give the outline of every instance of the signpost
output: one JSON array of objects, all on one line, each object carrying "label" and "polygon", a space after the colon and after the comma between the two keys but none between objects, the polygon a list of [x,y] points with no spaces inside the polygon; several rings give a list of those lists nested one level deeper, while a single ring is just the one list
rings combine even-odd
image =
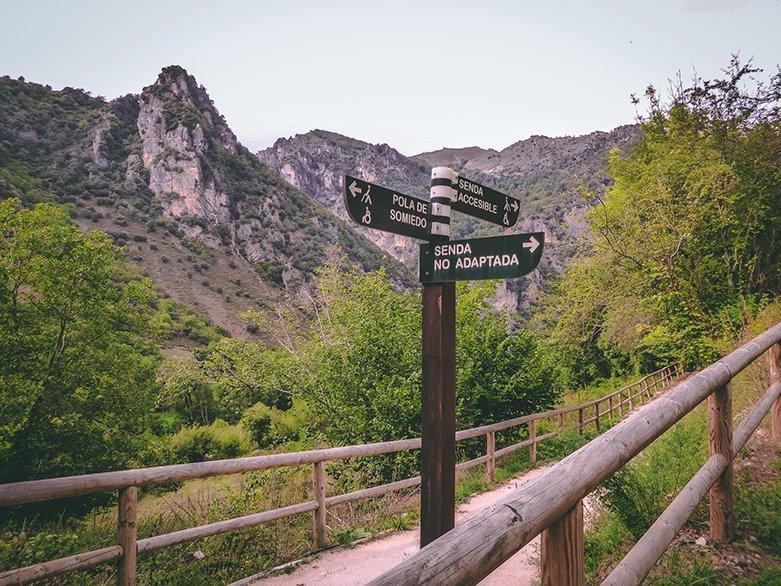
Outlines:
[{"label": "signpost", "polygon": [[429,202],[346,175],[344,179],[344,200],[350,218],[359,225],[428,241],[420,245],[420,280],[423,284],[422,309],[422,376],[421,511],[420,546],[424,546],[454,528],[455,494],[456,372],[455,339],[455,281],[519,277],[536,269],[543,252],[544,234],[540,232],[456,241],[449,241],[451,209],[509,228],[517,222],[520,207],[517,199],[465,178],[446,167],[434,167],[432,173]]},{"label": "signpost", "polygon": [[431,283],[470,280],[516,278],[527,274],[536,268],[542,255],[544,239],[544,232],[532,233],[436,243],[420,244],[420,282]]},{"label": "signpost", "polygon": [[375,184],[345,175],[344,180],[344,199],[346,208],[351,219],[359,225],[423,240],[429,239],[429,202],[415,197],[399,193]]},{"label": "signpost", "polygon": [[451,206],[455,210],[508,228],[514,226],[518,219],[520,207],[518,199],[500,192],[467,178],[459,176],[457,182],[457,197]]}]

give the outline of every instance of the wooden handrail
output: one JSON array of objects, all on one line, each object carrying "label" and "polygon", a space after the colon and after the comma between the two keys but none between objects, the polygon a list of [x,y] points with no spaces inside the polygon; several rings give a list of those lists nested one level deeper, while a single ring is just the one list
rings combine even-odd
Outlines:
[{"label": "wooden handrail", "polygon": [[[371,583],[376,585],[414,584],[475,584],[487,576],[541,532],[572,511],[584,497],[719,388],[723,387],[738,373],[781,339],[781,324],[777,324],[712,365],[676,385],[654,401],[556,464],[542,477],[531,480],[506,498],[456,527]],[[573,552],[572,559],[577,559],[577,552]]]},{"label": "wooden handrail", "polygon": [[[122,584],[135,582],[135,555],[210,536],[254,526],[275,520],[312,511],[315,513],[314,530],[316,547],[325,546],[325,509],[330,506],[413,487],[420,484],[420,476],[326,498],[323,462],[418,449],[421,445],[421,438],[408,439],[306,451],[136,469],[12,483],[0,485],[0,506],[13,506],[110,490],[120,491],[119,545],[0,573],[0,585],[40,579],[120,559],[118,579]],[[302,465],[314,465],[315,500],[137,540],[136,535],[136,487],[222,475]],[[487,439],[487,454],[456,465],[458,471],[484,464],[492,483],[494,461],[529,445],[531,461],[536,460],[537,443],[553,438],[566,429],[561,418],[568,413],[578,412],[581,416],[584,409],[612,399],[617,393],[626,392],[632,396],[632,388],[648,378],[659,376],[658,383],[665,384],[676,376],[677,366],[671,365],[645,376],[638,381],[602,397],[583,404],[523,416],[504,421],[456,432],[457,441],[485,435]],[[529,438],[498,450],[493,443],[496,432],[521,425],[529,425]],[[536,435],[536,421],[558,418],[560,427],[557,431]],[[599,428],[598,416],[585,421],[580,427],[596,421]],[[612,409],[602,414],[608,417],[613,415]],[[129,550],[133,542],[136,546],[135,552]]]},{"label": "wooden handrail", "polygon": [[[672,542],[699,503],[727,467],[730,459],[723,454],[718,453],[711,456],[642,537],[602,583],[603,586],[624,586],[641,583]],[[764,417],[781,395],[781,382],[775,382],[767,391],[745,419],[734,435],[730,456],[735,457],[758,427]]]}]

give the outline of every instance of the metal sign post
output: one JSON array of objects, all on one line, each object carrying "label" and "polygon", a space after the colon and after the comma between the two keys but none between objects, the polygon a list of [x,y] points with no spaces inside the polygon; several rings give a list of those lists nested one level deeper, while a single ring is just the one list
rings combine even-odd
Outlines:
[{"label": "metal sign post", "polygon": [[[420,547],[424,546],[454,528],[455,498],[455,462],[456,402],[455,381],[456,377],[455,334],[455,282],[424,283],[422,302],[422,435],[421,458],[421,520]],[[430,196],[432,241],[448,242],[450,230],[450,207],[456,196],[454,186],[457,176],[450,168],[438,167],[433,169]]]}]

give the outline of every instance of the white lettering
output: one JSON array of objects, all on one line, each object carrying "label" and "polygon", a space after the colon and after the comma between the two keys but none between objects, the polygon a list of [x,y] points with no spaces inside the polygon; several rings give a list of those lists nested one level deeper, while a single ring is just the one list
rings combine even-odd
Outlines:
[{"label": "white lettering", "polygon": [[400,211],[392,208],[389,215],[391,220],[399,223],[426,228],[427,224],[427,219],[407,212]]}]

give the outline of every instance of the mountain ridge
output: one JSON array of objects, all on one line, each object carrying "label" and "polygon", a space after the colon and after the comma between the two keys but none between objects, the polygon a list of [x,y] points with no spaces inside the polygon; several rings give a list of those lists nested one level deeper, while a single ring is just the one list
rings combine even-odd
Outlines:
[{"label": "mountain ridge", "polygon": [[[271,146],[258,152],[258,158],[273,168],[292,185],[311,195],[337,216],[347,218],[342,202],[343,174],[347,173],[407,194],[428,199],[431,166],[448,166],[480,182],[519,198],[522,208],[519,223],[507,233],[544,231],[546,235],[546,253],[538,269],[527,278],[501,283],[494,306],[515,310],[528,308],[549,276],[560,273],[573,255],[585,247],[580,237],[584,230],[583,215],[588,203],[583,193],[601,193],[610,183],[605,169],[609,150],[615,148],[627,150],[640,138],[639,125],[622,125],[610,131],[596,131],[582,136],[548,137],[538,135],[516,142],[499,151],[478,147],[446,148],[407,157],[386,144],[374,144],[319,129],[279,139]],[[414,263],[418,249],[414,241],[374,230],[358,228],[361,234],[398,259],[408,264]],[[504,231],[500,228],[454,212],[451,230],[453,239],[495,235]]]}]

